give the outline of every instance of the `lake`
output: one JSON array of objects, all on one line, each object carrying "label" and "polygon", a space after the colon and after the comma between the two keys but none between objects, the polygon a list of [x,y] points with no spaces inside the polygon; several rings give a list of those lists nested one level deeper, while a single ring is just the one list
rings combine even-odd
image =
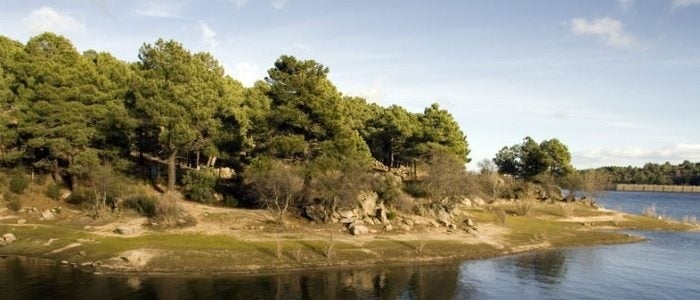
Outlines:
[{"label": "lake", "polygon": [[[567,249],[538,252],[521,255],[460,263],[395,267],[378,267],[341,270],[309,271],[270,275],[230,276],[207,278],[116,276],[98,276],[75,270],[52,261],[18,257],[0,257],[0,299],[700,299],[700,233],[632,232],[647,237],[649,241],[635,244]],[[658,211],[677,218],[687,215],[699,215],[700,194],[675,194],[611,192],[599,202],[607,207],[638,213],[647,205],[655,203]]]}]

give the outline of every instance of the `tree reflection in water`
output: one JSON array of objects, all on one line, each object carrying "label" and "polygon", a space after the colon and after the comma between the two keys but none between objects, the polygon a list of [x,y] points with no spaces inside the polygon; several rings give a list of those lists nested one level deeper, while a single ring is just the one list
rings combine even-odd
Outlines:
[{"label": "tree reflection in water", "polygon": [[[224,299],[452,299],[457,297],[459,272],[459,264],[409,266],[405,267],[373,268],[357,270],[336,270],[314,271],[269,275],[235,276],[208,278],[113,276],[95,275],[86,273],[45,260],[17,257],[8,257],[0,260],[0,299],[102,299],[106,298],[133,299],[205,299],[209,298]],[[459,291],[461,297],[465,291]]]}]

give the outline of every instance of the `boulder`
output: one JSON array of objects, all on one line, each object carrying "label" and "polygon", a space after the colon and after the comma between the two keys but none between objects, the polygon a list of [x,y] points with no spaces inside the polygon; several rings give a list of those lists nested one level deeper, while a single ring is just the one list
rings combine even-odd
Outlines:
[{"label": "boulder", "polygon": [[351,218],[344,218],[340,220],[340,223],[343,224],[352,224],[355,220]]},{"label": "boulder", "polygon": [[375,225],[375,221],[372,219],[374,218],[366,217],[363,220],[363,222],[369,225]]},{"label": "boulder", "polygon": [[17,224],[25,224],[26,222],[26,220],[24,219],[18,219],[17,222]]},{"label": "boulder", "polygon": [[352,235],[360,235],[369,233],[369,229],[367,226],[363,225],[353,225],[349,228]]},{"label": "boulder", "polygon": [[391,231],[393,230],[393,226],[391,224],[387,224],[387,226],[386,224],[384,228],[385,230],[386,231]]},{"label": "boulder", "polygon": [[388,218],[387,217],[387,211],[383,203],[382,203],[377,207],[376,212],[376,218],[380,220],[382,224],[388,224],[389,222]]},{"label": "boulder", "polygon": [[306,217],[313,221],[318,223],[322,223],[326,221],[329,217],[329,215],[324,207],[320,205],[309,205],[304,208],[304,210]]},{"label": "boulder", "polygon": [[412,227],[414,224],[414,223],[411,219],[405,218],[404,217],[403,222],[406,226]]},{"label": "boulder", "polygon": [[54,212],[53,214],[51,211],[52,210],[45,210],[41,213],[41,217],[45,220],[54,220],[55,218]]},{"label": "boulder", "polygon": [[224,179],[231,179],[235,176],[235,172],[232,168],[224,167],[222,168],[217,168],[216,171],[217,173],[219,178]]},{"label": "boulder", "polygon": [[466,226],[471,227],[475,227],[474,221],[470,218],[467,218],[464,222]]},{"label": "boulder", "polygon": [[357,199],[361,209],[364,215],[374,215],[376,211],[377,207],[378,195],[374,192],[364,191],[359,193]]},{"label": "boulder", "polygon": [[67,192],[63,192],[60,197],[61,200],[65,200],[69,198],[71,194],[71,192],[69,191],[65,191]]},{"label": "boulder", "polygon": [[16,241],[16,237],[11,233],[7,233],[2,236],[2,240],[7,243],[11,243],[15,241]]},{"label": "boulder", "polygon": [[475,197],[475,198],[471,200],[472,204],[475,206],[484,206],[486,204],[484,200],[483,199],[479,197]]},{"label": "boulder", "polygon": [[473,205],[472,200],[468,198],[464,198],[460,201],[461,203],[461,204],[467,207],[472,207]]}]

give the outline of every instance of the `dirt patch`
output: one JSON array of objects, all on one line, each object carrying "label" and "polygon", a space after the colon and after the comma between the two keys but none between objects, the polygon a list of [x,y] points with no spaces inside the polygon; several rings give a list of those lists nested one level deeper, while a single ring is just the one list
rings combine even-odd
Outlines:
[{"label": "dirt patch", "polygon": [[162,253],[158,250],[150,249],[134,249],[136,250],[131,250],[121,253],[118,257],[114,257],[105,262],[102,266],[106,268],[113,269],[124,269],[135,270],[141,269],[148,265],[149,262]]}]

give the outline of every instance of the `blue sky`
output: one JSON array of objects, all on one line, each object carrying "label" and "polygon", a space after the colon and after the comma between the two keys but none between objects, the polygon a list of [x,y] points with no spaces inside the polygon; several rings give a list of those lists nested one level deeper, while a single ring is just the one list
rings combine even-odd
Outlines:
[{"label": "blue sky", "polygon": [[58,1],[0,0],[0,34],[23,42],[45,30],[67,35],[80,51],[91,49],[107,51],[124,60],[135,61],[140,45],[161,38],[177,40],[193,51],[208,51],[214,54],[230,74],[248,86],[264,76],[279,55],[290,54],[305,59],[313,59],[329,67],[331,79],[344,94],[361,96],[383,105],[398,104],[417,112],[435,101],[451,111],[467,135],[474,162],[491,157],[503,146],[519,143],[525,135],[540,140],[556,137],[569,146],[575,166],[581,168],[608,165],[640,165],[650,161],[679,163],[683,160],[700,161],[700,37],[700,0],[657,0],[403,1],[242,0],[182,1],[137,0],[72,0]]}]

